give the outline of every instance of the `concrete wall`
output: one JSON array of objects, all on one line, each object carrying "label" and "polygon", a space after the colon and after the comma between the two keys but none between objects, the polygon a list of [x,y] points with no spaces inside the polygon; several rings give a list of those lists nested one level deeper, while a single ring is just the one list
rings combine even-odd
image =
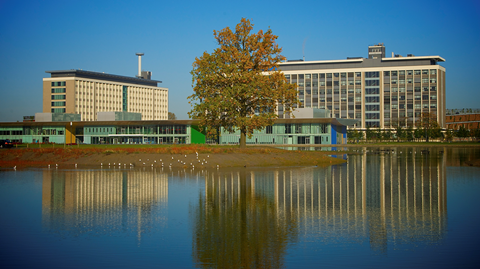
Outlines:
[{"label": "concrete wall", "polygon": [[38,122],[52,122],[52,113],[46,112],[44,113],[35,113],[35,121]]}]

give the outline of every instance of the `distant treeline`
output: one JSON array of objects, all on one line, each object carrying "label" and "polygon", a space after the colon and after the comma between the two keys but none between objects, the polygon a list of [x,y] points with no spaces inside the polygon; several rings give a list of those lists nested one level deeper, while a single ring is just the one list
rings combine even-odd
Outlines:
[{"label": "distant treeline", "polygon": [[446,115],[464,114],[473,114],[480,113],[480,109],[476,108],[477,109],[467,108],[464,108],[460,109],[446,109]]}]

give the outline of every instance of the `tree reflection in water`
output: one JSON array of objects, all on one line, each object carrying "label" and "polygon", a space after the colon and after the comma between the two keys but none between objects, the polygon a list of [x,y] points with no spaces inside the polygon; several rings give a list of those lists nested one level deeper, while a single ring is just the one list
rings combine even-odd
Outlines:
[{"label": "tree reflection in water", "polygon": [[200,196],[197,207],[191,211],[194,218],[193,237],[193,251],[194,261],[197,265],[207,267],[213,266],[220,268],[277,268],[282,267],[288,244],[296,240],[297,236],[297,224],[293,211],[288,214],[278,211],[277,204],[267,193],[257,192],[254,173],[249,173],[245,171],[237,171],[229,174],[219,173],[214,173],[206,177],[205,196]]}]

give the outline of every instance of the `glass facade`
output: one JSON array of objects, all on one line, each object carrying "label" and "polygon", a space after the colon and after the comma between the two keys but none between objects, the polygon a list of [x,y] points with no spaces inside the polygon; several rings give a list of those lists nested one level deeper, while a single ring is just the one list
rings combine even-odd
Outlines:
[{"label": "glass facade", "polygon": [[[332,135],[335,135],[335,131],[332,131],[332,125],[328,123],[275,123],[274,125],[268,126],[264,129],[259,131],[255,130],[251,138],[247,138],[246,144],[328,144],[332,143]],[[238,144],[240,139],[240,132],[238,131],[231,133],[226,132],[222,127],[220,138],[220,144]],[[342,140],[338,140],[340,145]],[[346,135],[344,141],[346,144]]]},{"label": "glass facade", "polygon": [[[299,71],[284,71],[288,83],[296,83],[300,102],[300,108],[313,108],[328,109],[332,111],[332,116],[336,118],[357,119],[361,122],[354,127],[365,128],[369,127],[376,128],[394,128],[399,124],[405,126],[414,126],[415,121],[425,112],[436,114],[440,123],[439,109],[443,106],[445,86],[444,82],[445,72],[437,64],[434,69],[415,69],[411,67],[401,68],[397,67],[381,68],[374,70],[362,72],[354,72],[354,70],[337,71],[311,72],[299,74]],[[279,118],[289,118],[283,114],[282,107],[278,107]]]},{"label": "glass facade", "polygon": [[[289,83],[297,83],[298,97],[300,101],[299,108],[314,108],[327,109],[331,110],[333,117],[353,119],[361,119],[361,113],[354,113],[361,110],[362,100],[362,74],[359,72],[340,72],[336,73],[317,73],[295,74],[285,74],[286,78]],[[278,106],[279,118],[284,118],[283,112],[283,108]]]}]

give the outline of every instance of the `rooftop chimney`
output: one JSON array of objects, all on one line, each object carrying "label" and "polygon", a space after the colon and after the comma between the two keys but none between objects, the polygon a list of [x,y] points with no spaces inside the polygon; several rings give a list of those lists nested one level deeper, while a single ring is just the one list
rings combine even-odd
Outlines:
[{"label": "rooftop chimney", "polygon": [[141,71],[141,57],[145,54],[143,53],[136,53],[136,54],[138,57],[138,73],[137,77],[141,78],[140,77],[142,76]]}]

